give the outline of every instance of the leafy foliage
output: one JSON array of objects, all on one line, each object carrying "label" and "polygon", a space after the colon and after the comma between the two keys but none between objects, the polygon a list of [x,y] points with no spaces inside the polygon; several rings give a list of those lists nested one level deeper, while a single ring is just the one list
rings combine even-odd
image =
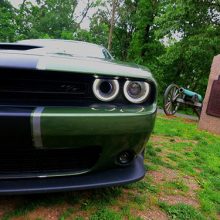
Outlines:
[{"label": "leafy foliage", "polygon": [[206,1],[189,0],[185,1],[179,0],[175,1],[171,0],[165,0],[161,2],[159,14],[156,20],[157,32],[157,37],[161,39],[165,39],[167,42],[166,52],[159,57],[161,69],[161,73],[162,81],[166,84],[173,82],[197,91],[204,95],[206,88],[210,67],[213,57],[220,52],[220,39],[218,35],[220,26],[220,18],[219,20],[220,6],[218,1],[212,1],[204,0]]},{"label": "leafy foliage", "polygon": [[56,38],[61,38],[66,36],[70,32],[74,33],[76,29],[76,25],[73,19],[75,8],[77,4],[76,0],[37,0],[37,5],[33,5],[31,2],[27,2],[20,7],[18,14],[18,21],[20,38],[49,38],[47,37]]},{"label": "leafy foliage", "polygon": [[0,1],[0,41],[14,41],[15,37],[16,30],[15,15],[16,17],[15,11],[11,4],[7,1]]}]

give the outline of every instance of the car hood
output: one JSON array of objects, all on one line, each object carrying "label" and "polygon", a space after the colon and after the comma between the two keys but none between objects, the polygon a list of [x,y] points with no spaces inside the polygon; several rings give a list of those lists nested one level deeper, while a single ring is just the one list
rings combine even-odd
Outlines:
[{"label": "car hood", "polygon": [[122,76],[138,78],[146,78],[151,77],[151,74],[149,70],[145,70],[138,66],[138,65],[115,61],[116,60],[107,60],[95,58],[84,58],[80,57],[68,58],[54,57],[51,56],[47,57],[43,57],[39,60],[38,67],[39,69],[52,70],[76,72],[89,73],[100,75]]},{"label": "car hood", "polygon": [[46,54],[36,53],[36,54],[28,52],[28,53],[23,52],[1,51],[0,54],[0,67],[25,68],[35,69],[40,70],[59,71],[83,73],[87,73],[96,75],[117,76],[147,79],[152,78],[151,72],[146,67],[142,67],[138,65],[121,62],[113,60],[108,60],[96,58],[84,57],[79,57],[62,55],[54,54]]}]

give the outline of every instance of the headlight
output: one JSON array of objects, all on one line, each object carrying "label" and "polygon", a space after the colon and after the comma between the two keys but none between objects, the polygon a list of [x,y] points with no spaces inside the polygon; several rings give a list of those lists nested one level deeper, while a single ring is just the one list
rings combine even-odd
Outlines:
[{"label": "headlight", "polygon": [[100,79],[96,79],[93,84],[93,92],[96,97],[100,100],[106,102],[107,102],[111,101],[115,99],[119,92],[119,84],[117,80]]},{"label": "headlight", "polygon": [[147,82],[133,81],[126,81],[124,85],[124,94],[127,100],[133,103],[138,104],[143,103],[148,97],[150,93],[150,86]]}]

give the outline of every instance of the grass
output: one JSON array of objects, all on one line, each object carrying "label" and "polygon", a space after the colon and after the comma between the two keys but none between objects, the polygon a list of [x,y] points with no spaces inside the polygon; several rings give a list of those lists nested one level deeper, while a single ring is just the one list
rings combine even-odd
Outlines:
[{"label": "grass", "polygon": [[166,182],[164,185],[164,188],[174,190],[179,190],[183,192],[185,192],[189,191],[189,187],[182,182],[184,181],[168,181],[170,182]]},{"label": "grass", "polygon": [[[144,180],[126,186],[86,191],[55,194],[0,198],[0,218],[2,220],[7,220],[19,218],[22,219],[46,220],[49,214],[53,219],[64,220],[70,219],[79,220],[87,219],[92,220],[104,219],[112,220],[129,219],[127,220],[157,219],[162,215],[170,219],[220,219],[220,213],[220,137],[197,129],[197,124],[180,118],[169,118],[159,115],[157,119],[156,126],[150,141],[146,146],[145,165],[148,172]],[[2,206],[5,211],[1,211]]]},{"label": "grass", "polygon": [[197,210],[191,206],[183,204],[180,204],[182,203],[176,205],[170,206],[164,203],[160,203],[160,207],[167,212],[168,216],[172,219],[185,220],[205,220],[204,216]]},{"label": "grass", "polygon": [[101,220],[99,219],[106,220],[110,220],[108,219],[117,220],[122,219],[122,217],[120,213],[113,211],[107,208],[102,208],[104,209],[99,209],[93,214],[92,215],[90,218],[90,220]]},{"label": "grass", "polygon": [[[176,170],[183,175],[187,175],[192,177],[198,182],[200,189],[197,193],[197,197],[200,204],[200,211],[206,216],[210,215],[214,220],[220,212],[220,165],[219,161],[220,157],[220,152],[219,148],[220,144],[220,137],[209,133],[204,131],[199,131],[197,128],[197,124],[185,122],[181,119],[175,118],[169,120],[165,117],[160,116],[159,120],[157,120],[156,128],[154,134],[167,137],[176,137],[181,138],[181,142],[173,141],[173,138],[170,138],[170,140],[163,143],[164,148],[165,148],[171,152],[166,155],[167,158],[175,162],[172,166],[172,170]],[[179,185],[173,184],[171,185],[182,188],[182,190],[187,190],[187,188],[183,187],[182,184]],[[163,161],[161,157],[157,154],[158,159]],[[166,183],[169,185],[171,183]],[[152,157],[149,159],[152,160]]]}]

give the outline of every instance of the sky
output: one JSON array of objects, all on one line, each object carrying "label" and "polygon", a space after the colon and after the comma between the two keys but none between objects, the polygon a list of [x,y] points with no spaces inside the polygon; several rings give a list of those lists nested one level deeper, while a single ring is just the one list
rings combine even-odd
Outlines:
[{"label": "sky", "polygon": [[[87,17],[86,17],[81,25],[81,28],[89,30],[87,29],[89,29],[90,21],[89,17],[90,17],[95,13],[96,9],[91,9],[89,12]],[[75,13],[76,17],[80,15],[84,8],[85,8],[87,0],[80,0],[77,6],[76,11]],[[24,0],[9,0],[14,7],[18,7],[23,1]],[[35,0],[29,0],[30,2],[35,3]],[[80,21],[80,18],[79,19]]]}]

